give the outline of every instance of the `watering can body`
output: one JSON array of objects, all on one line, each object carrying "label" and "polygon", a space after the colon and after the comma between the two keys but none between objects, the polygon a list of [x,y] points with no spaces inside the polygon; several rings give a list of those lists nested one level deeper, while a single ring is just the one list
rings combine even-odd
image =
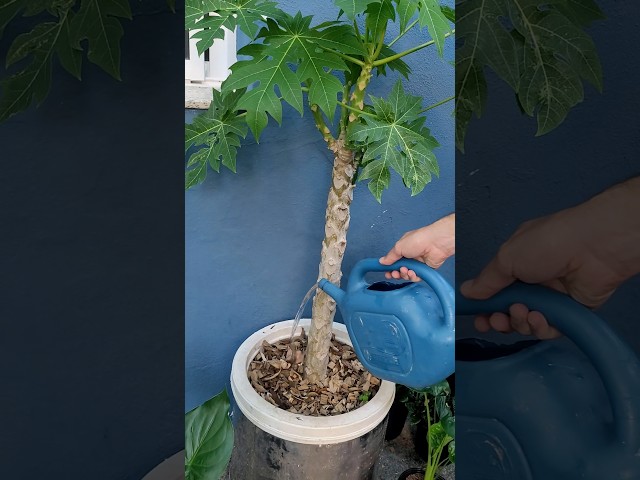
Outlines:
[{"label": "watering can body", "polygon": [[[355,353],[367,370],[377,377],[417,389],[423,389],[446,378],[455,370],[455,316],[453,288],[434,270],[417,261],[403,259],[389,266],[381,265],[377,259],[366,259],[357,263],[349,276],[347,290],[343,291],[326,280],[320,280],[319,287],[336,300],[354,347]],[[415,282],[400,284],[384,282],[369,284],[365,279],[366,273],[398,270],[402,265],[413,270],[427,283]]]},{"label": "watering can body", "polygon": [[565,295],[537,286],[516,284],[487,301],[473,301],[459,296],[456,301],[457,313],[463,315],[508,311],[510,304],[521,303],[544,314],[548,321],[564,334],[563,338],[551,341],[530,342],[489,350],[486,343],[476,340],[458,341],[456,347],[457,399],[456,412],[456,452],[462,459],[456,473],[466,480],[561,480],[640,479],[640,364],[634,352],[597,316]]}]

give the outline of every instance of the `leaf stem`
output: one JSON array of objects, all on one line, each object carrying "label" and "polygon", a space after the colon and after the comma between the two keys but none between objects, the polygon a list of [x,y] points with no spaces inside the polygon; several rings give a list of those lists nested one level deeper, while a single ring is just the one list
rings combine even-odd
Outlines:
[{"label": "leaf stem", "polygon": [[388,44],[388,47],[390,47],[394,44],[401,38],[418,23],[419,19],[416,19],[410,24],[395,38]]},{"label": "leaf stem", "polygon": [[310,107],[315,121],[316,127],[323,137],[326,142],[331,145],[335,140],[325,122],[321,112],[316,104],[310,105]]},{"label": "leaf stem", "polygon": [[325,51],[330,52],[344,59],[361,66],[364,66],[365,64],[363,61],[351,56],[347,55],[335,50],[318,45],[318,47]]},{"label": "leaf stem", "polygon": [[361,43],[364,43],[364,41],[356,21],[354,19],[353,24],[355,30],[356,36]]},{"label": "leaf stem", "polygon": [[450,96],[443,100],[427,107],[419,111],[418,114],[420,114],[430,110],[448,102],[455,99],[455,96]]},{"label": "leaf stem", "polygon": [[[417,51],[434,44],[436,40],[431,40],[427,42],[412,48],[389,57],[384,58],[373,62],[373,66],[376,67],[390,62]],[[452,31],[445,34],[444,37],[446,38],[456,33],[454,28]]]},{"label": "leaf stem", "polygon": [[380,119],[377,115],[358,109],[351,106],[345,103],[341,102],[337,102],[340,106],[347,109],[357,113],[363,115],[369,116],[373,118]]}]

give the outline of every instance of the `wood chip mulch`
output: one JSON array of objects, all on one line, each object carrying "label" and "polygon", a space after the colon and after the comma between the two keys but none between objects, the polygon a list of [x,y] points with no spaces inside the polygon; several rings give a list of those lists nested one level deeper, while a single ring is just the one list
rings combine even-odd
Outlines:
[{"label": "wood chip mulch", "polygon": [[330,416],[352,411],[363,405],[375,395],[381,383],[380,379],[367,372],[350,346],[338,342],[333,335],[327,372],[327,377],[321,385],[312,384],[303,378],[304,351],[306,351],[307,337],[303,328],[301,335],[293,338],[291,342],[287,339],[271,344],[265,341],[249,366],[248,377],[253,387],[265,400],[278,407],[293,413],[314,416]]}]

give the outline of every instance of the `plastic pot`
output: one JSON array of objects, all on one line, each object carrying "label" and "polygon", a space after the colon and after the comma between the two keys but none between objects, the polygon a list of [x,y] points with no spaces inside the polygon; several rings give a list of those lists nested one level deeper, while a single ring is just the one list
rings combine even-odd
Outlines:
[{"label": "plastic pot", "polygon": [[[395,395],[395,384],[383,380],[377,393],[368,403],[353,411],[339,415],[326,417],[314,417],[291,413],[277,407],[264,400],[252,387],[247,376],[248,365],[258,351],[263,340],[272,343],[289,337],[294,321],[285,321],[270,325],[251,335],[238,349],[233,360],[231,376],[231,389],[234,397],[233,416],[235,427],[235,442],[230,467],[231,480],[368,480],[373,478],[375,465],[383,447],[387,416]],[[333,330],[338,341],[351,345],[345,326],[334,322]],[[310,319],[302,319],[299,325],[309,331]]]}]

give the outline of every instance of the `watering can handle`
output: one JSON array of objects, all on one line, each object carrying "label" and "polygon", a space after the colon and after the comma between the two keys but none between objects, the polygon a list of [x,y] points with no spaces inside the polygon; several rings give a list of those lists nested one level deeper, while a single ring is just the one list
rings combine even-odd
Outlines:
[{"label": "watering can handle", "polygon": [[348,286],[348,292],[354,292],[361,291],[369,286],[364,277],[368,272],[390,272],[395,270],[399,270],[402,266],[415,271],[417,275],[431,287],[436,294],[442,306],[443,310],[445,324],[453,330],[455,327],[455,312],[454,291],[450,284],[436,271],[425,264],[415,260],[403,258],[390,265],[384,265],[380,264],[378,259],[368,258],[360,261],[354,266],[349,277]]},{"label": "watering can handle", "polygon": [[504,289],[489,299],[483,300],[472,300],[464,297],[458,293],[456,297],[456,315],[486,314],[497,312],[508,312],[510,306],[515,303],[525,304],[529,309],[543,313],[550,324],[555,327],[570,339],[588,356],[601,377],[611,403],[613,412],[617,439],[630,451],[636,452],[640,446],[640,364],[636,355],[626,343],[622,341],[606,323],[591,311],[566,295],[542,286],[525,284],[518,282]]}]

